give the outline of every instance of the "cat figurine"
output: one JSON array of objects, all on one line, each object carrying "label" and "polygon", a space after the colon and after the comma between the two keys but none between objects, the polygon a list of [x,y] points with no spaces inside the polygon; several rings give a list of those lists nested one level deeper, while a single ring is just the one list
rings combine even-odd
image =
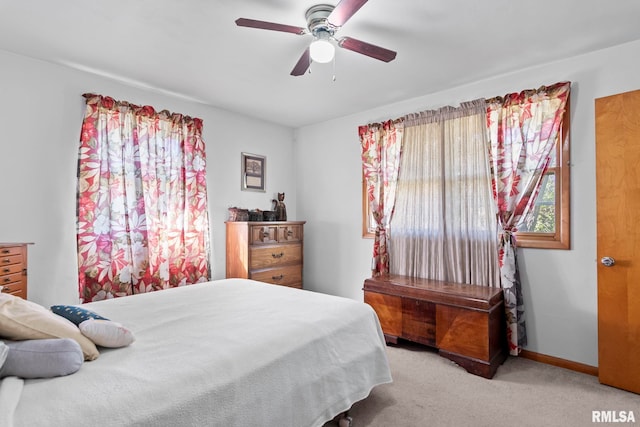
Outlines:
[{"label": "cat figurine", "polygon": [[277,200],[273,198],[272,202],[274,203],[274,209],[277,221],[286,221],[287,219],[286,207],[283,201],[286,193],[277,193]]}]

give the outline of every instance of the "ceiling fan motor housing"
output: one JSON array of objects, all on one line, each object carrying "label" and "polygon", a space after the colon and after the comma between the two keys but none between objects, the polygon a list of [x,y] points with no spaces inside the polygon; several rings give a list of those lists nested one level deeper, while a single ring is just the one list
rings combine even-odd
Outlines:
[{"label": "ceiling fan motor housing", "polygon": [[335,6],[327,4],[321,4],[310,7],[306,12],[305,17],[307,21],[307,26],[311,34],[315,37],[321,39],[327,39],[332,38],[337,28],[329,23],[327,19],[333,10]]}]

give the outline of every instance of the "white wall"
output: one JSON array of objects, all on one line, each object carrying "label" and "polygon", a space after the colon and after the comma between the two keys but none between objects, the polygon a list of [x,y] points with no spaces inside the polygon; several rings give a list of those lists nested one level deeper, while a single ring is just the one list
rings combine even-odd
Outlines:
[{"label": "white wall", "polygon": [[370,259],[372,240],[361,238],[361,180],[360,151],[357,129],[359,125],[395,118],[407,113],[437,108],[483,97],[489,97],[566,80],[572,81],[571,108],[571,181],[572,249],[567,251],[531,249],[518,250],[525,301],[528,336],[528,350],[597,367],[597,318],[594,99],[640,88],[640,74],[636,71],[640,66],[640,41],[502,76],[425,96],[296,130],[295,154],[298,183],[297,205],[299,217],[308,221],[305,233],[305,286],[311,289],[361,300],[363,280],[370,275]]},{"label": "white wall", "polygon": [[[0,193],[0,242],[34,242],[29,248],[28,299],[44,305],[74,303],[78,302],[75,229],[77,149],[84,110],[84,99],[81,95],[86,92],[98,93],[138,104],[150,105],[159,110],[165,109],[204,119],[203,133],[207,154],[208,192],[212,241],[212,266],[214,278],[223,278],[225,274],[225,222],[228,207],[237,206],[270,210],[277,192],[285,192],[289,219],[296,219],[295,199],[296,187],[293,168],[293,133],[291,129],[162,94],[125,85],[84,72],[0,51],[0,182],[2,186]],[[240,155],[241,151],[267,156],[266,193],[244,192],[240,190]]]}]

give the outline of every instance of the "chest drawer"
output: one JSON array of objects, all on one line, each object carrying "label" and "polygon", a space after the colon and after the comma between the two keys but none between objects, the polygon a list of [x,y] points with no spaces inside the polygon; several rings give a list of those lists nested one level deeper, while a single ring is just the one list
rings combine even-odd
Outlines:
[{"label": "chest drawer", "polygon": [[278,285],[282,285],[291,287],[302,288],[302,264],[284,267],[262,270],[250,273],[250,278],[259,281]]},{"label": "chest drawer", "polygon": [[302,250],[301,245],[297,244],[287,245],[261,247],[257,246],[250,247],[250,269],[258,269],[283,265],[286,264],[299,263],[302,259]]},{"label": "chest drawer", "polygon": [[0,292],[4,293],[15,294],[19,294],[16,296],[22,296],[21,294],[25,293],[25,286],[24,282],[20,279],[20,280],[9,283],[8,284],[0,282]]},{"label": "chest drawer", "polygon": [[302,241],[303,229],[302,225],[293,224],[295,225],[280,226],[278,229],[278,242],[298,242]]},{"label": "chest drawer", "polygon": [[17,264],[13,264],[5,265],[0,266],[0,277],[6,275],[18,273],[22,273],[24,269],[24,267],[21,262]]},{"label": "chest drawer", "polygon": [[21,271],[17,273],[10,274],[4,275],[0,275],[0,286],[18,282],[22,283],[23,279],[23,275]]},{"label": "chest drawer", "polygon": [[264,225],[262,226],[251,226],[250,228],[249,245],[272,244],[278,242],[278,225]]},{"label": "chest drawer", "polygon": [[23,258],[21,253],[17,254],[13,254],[5,255],[0,256],[0,266],[12,265],[16,264],[20,264],[23,262]]},{"label": "chest drawer", "polygon": [[18,246],[13,246],[9,247],[4,247],[0,248],[0,257],[17,255],[22,256],[22,247]]}]

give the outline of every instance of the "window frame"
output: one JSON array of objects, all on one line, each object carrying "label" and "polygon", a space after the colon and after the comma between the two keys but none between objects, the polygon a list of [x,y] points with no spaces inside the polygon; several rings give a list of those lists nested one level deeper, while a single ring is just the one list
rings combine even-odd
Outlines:
[{"label": "window frame", "polygon": [[[555,173],[555,233],[516,232],[516,246],[523,248],[552,249],[561,249],[566,250],[570,249],[570,127],[570,96],[566,103],[559,140],[556,146],[556,166],[548,168],[545,174]],[[375,226],[372,225],[370,207],[368,201],[366,183],[363,173],[362,176],[362,238],[375,238]]]},{"label": "window frame", "polygon": [[545,174],[555,173],[555,233],[543,233],[521,232],[516,232],[516,246],[523,248],[552,249],[561,249],[566,250],[570,249],[570,128],[570,96],[567,100],[562,122],[562,127],[559,133],[559,139],[556,145],[556,166],[548,168]]},{"label": "window frame", "polygon": [[362,234],[362,238],[375,238],[375,226],[373,225],[371,212],[367,194],[366,180],[363,171],[362,176]]}]

